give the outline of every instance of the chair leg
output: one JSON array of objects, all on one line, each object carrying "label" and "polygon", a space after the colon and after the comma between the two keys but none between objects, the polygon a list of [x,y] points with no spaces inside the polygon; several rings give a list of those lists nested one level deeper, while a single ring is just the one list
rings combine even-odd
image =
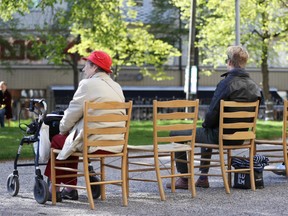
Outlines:
[{"label": "chair leg", "polygon": [[249,165],[250,171],[250,182],[251,188],[254,192],[256,190],[255,183],[254,168],[254,156],[253,152],[255,152],[251,149],[249,149],[250,159],[249,157],[250,161]]},{"label": "chair leg", "polygon": [[189,188],[191,191],[192,197],[195,198],[196,196],[196,189],[194,175],[194,149],[193,147],[191,151],[189,151],[188,158],[189,163],[188,170],[189,174],[190,172],[190,183]]},{"label": "chair leg", "polygon": [[92,211],[95,207],[94,204],[94,200],[92,195],[91,184],[89,174],[89,167],[88,169],[89,164],[87,158],[83,160],[83,168],[84,172],[85,180],[87,195],[91,210],[92,208]]},{"label": "chair leg", "polygon": [[287,149],[287,145],[285,141],[283,144],[283,156],[285,168],[286,177],[288,177],[288,160]]},{"label": "chair leg", "polygon": [[225,189],[227,194],[230,194],[230,190],[227,178],[225,164],[224,155],[223,148],[220,148],[219,150],[219,154],[221,167],[221,171],[224,185]]},{"label": "chair leg", "polygon": [[126,161],[126,189],[127,193],[126,194],[127,198],[129,198],[129,191],[130,193],[129,188],[129,153],[127,153],[128,155]]},{"label": "chair leg", "polygon": [[51,190],[52,196],[52,205],[56,205],[56,185],[55,187],[56,181],[56,173],[55,166],[56,156],[54,152],[53,153],[53,149],[51,149],[51,165],[50,163],[51,167],[51,184],[52,192]]},{"label": "chair leg", "polygon": [[127,192],[127,157],[124,155],[122,158],[122,167],[121,171],[122,179],[122,193],[123,205],[126,206],[128,205]]},{"label": "chair leg", "polygon": [[[231,159],[232,153],[231,155],[231,150],[228,150],[227,153],[228,169],[229,170],[233,169],[232,168],[231,164],[232,162],[232,157]],[[228,175],[228,182],[230,189],[232,187],[231,178],[231,172],[229,172]]]},{"label": "chair leg", "polygon": [[163,186],[162,180],[160,172],[159,161],[158,155],[154,156],[154,158],[155,169],[158,185],[161,201],[165,201],[166,200],[164,191]]},{"label": "chair leg", "polygon": [[[100,173],[101,177],[101,181],[105,181],[105,167],[104,162],[105,162],[104,158],[101,158],[100,161],[100,169],[101,175]],[[105,184],[101,184],[100,186],[101,194],[101,200],[105,200],[106,198]]]},{"label": "chair leg", "polygon": [[[175,153],[171,152],[170,155],[171,160],[170,161],[171,165],[170,163],[171,170],[169,171],[171,171],[171,175],[174,175],[175,173]],[[171,192],[174,193],[175,193],[175,184],[176,180],[175,182],[175,177],[172,177],[171,180]]]}]

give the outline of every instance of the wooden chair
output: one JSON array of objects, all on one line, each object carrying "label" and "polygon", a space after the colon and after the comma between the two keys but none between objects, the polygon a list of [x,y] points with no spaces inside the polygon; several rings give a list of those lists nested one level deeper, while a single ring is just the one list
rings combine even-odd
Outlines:
[{"label": "wooden chair", "polygon": [[[261,154],[264,155],[269,158],[269,164],[278,163],[284,163],[285,167],[285,169],[278,169],[277,167],[269,166],[263,170],[268,171],[272,171],[277,174],[287,175],[285,176],[288,177],[288,166],[287,145],[287,141],[288,127],[287,129],[288,121],[288,100],[284,100],[283,111],[283,118],[282,135],[282,139],[280,140],[255,140],[256,147],[255,148],[256,152]],[[257,148],[260,147],[261,145],[261,148]]]},{"label": "wooden chair", "polygon": [[[213,154],[217,154],[219,157],[219,159],[202,159],[202,161],[211,161],[209,167],[221,167],[221,174],[213,173],[209,173],[205,174],[201,173],[195,173],[195,175],[218,176],[222,176],[226,193],[230,194],[231,180],[231,173],[250,173],[250,178],[251,188],[254,192],[255,189],[254,172],[253,156],[254,158],[254,143],[256,136],[256,122],[258,114],[259,101],[255,102],[239,102],[227,101],[221,100],[220,107],[219,130],[219,144],[215,144],[195,143],[195,147],[208,148],[216,150]],[[249,151],[249,156],[250,164],[249,168],[245,169],[232,169],[231,164],[232,157],[238,156],[235,154],[236,150],[241,150],[241,155],[245,149]],[[208,167],[208,165],[195,165],[195,168]],[[201,163],[201,158],[195,157],[194,156],[194,160],[199,160]],[[202,155],[198,153],[194,155]],[[232,134],[231,129],[234,130]],[[245,142],[242,144],[238,143]],[[229,142],[229,145],[226,143]],[[237,144],[233,143],[237,142]]]},{"label": "wooden chair", "polygon": [[[128,157],[128,182],[132,180],[152,182],[158,182],[158,186],[160,194],[161,200],[166,200],[162,180],[164,178],[171,178],[172,192],[175,192],[175,177],[188,177],[190,184],[193,198],[196,194],[194,179],[194,175],[193,158],[194,152],[195,133],[185,136],[178,136],[170,137],[169,135],[170,131],[191,130],[195,131],[198,117],[198,110],[199,100],[192,101],[184,100],[158,101],[154,99],[153,104],[153,145],[132,146],[128,144],[128,152],[131,153]],[[188,152],[188,161],[180,161],[183,163],[187,163],[189,169],[188,173],[180,174],[175,173],[175,152]],[[148,172],[151,171],[155,171],[156,173],[157,179],[145,178],[136,178],[135,175],[140,172]],[[169,167],[168,165],[160,161],[160,158],[166,157],[170,157]],[[152,163],[141,162],[145,159],[152,157],[154,159]],[[165,175],[159,170],[167,170],[171,172]],[[133,172],[133,176],[129,175]],[[188,143],[186,144],[180,144],[182,143]]]},{"label": "wooden chair", "polygon": [[[101,199],[106,200],[105,188],[105,184],[116,184],[122,186],[122,193],[123,205],[127,207],[127,187],[126,178],[127,152],[127,146],[129,133],[130,121],[132,106],[132,102],[123,103],[119,102],[105,102],[101,103],[95,102],[90,102],[86,101],[84,109],[84,119],[83,148],[83,152],[76,152],[71,155],[74,156],[79,156],[79,161],[83,161],[83,169],[72,169],[65,167],[61,167],[61,161],[55,160],[60,151],[56,149],[51,149],[51,158],[52,200],[52,204],[56,205],[56,186],[71,187],[86,190],[91,209],[94,209],[94,201],[92,195],[91,186],[96,185],[100,185],[101,191]],[[121,179],[113,180],[105,180],[105,167],[107,166],[111,168],[119,168],[119,167],[106,164],[104,159],[110,157],[119,157],[122,159],[121,172]],[[79,186],[56,184],[56,178],[60,177],[65,179],[65,175],[56,176],[56,170],[67,170],[74,173],[67,176],[68,177],[76,177],[85,176],[85,186]],[[101,154],[89,153],[88,150],[91,147],[101,147],[119,146],[123,146],[122,152],[118,153],[107,153]],[[99,182],[90,182],[90,176],[95,175],[95,173],[89,173],[88,166],[90,161],[96,160],[96,159],[100,160],[100,174],[99,172],[100,178]],[[96,140],[93,141],[88,137],[93,136],[106,136],[110,134],[113,135],[114,139]],[[98,123],[102,123],[115,125],[116,124],[120,125],[121,127],[114,126],[98,128],[92,126]],[[124,114],[109,114],[109,110],[117,110],[123,110]],[[95,113],[107,113],[105,114],[93,114]],[[121,137],[116,139],[114,135]]]}]

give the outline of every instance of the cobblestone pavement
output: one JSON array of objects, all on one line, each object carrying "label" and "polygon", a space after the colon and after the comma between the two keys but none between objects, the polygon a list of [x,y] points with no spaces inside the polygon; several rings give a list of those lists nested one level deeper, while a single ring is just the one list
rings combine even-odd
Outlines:
[{"label": "cobblestone pavement", "polygon": [[[210,178],[210,188],[206,189],[197,189],[197,198],[191,198],[191,194],[186,190],[176,190],[176,193],[172,193],[166,188],[166,201],[160,201],[157,185],[156,183],[140,182],[130,182],[130,196],[128,201],[128,207],[123,207],[120,187],[107,185],[107,198],[104,202],[99,199],[95,200],[95,210],[90,210],[88,201],[86,195],[86,191],[79,190],[79,201],[64,201],[54,206],[48,201],[44,204],[39,204],[35,201],[33,193],[34,179],[34,166],[26,167],[19,167],[19,173],[20,189],[17,196],[12,197],[7,193],[6,186],[6,180],[8,176],[13,170],[13,161],[0,162],[0,171],[1,175],[0,180],[0,215],[6,216],[11,215],[70,215],[120,215],[199,215],[270,215],[288,215],[287,206],[288,195],[287,191],[288,185],[287,177],[276,175],[271,172],[264,172],[264,180],[265,188],[256,190],[256,191],[241,189],[231,189],[231,194],[226,194],[221,178]],[[150,172],[151,178],[155,177],[153,172]],[[83,184],[83,179],[78,182]],[[108,175],[113,175],[107,171]],[[164,184],[169,180],[164,180]]]}]

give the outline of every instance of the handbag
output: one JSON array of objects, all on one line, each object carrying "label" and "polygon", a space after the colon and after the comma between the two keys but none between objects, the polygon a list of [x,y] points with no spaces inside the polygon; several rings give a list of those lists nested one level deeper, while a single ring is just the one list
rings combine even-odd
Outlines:
[{"label": "handbag", "polygon": [[[250,178],[250,174],[240,173],[235,173],[234,176],[234,183],[233,187],[235,188],[244,189],[251,189]],[[263,173],[262,171],[260,172],[254,171],[254,175],[255,185],[256,189],[263,189],[264,187]]]},{"label": "handbag", "polygon": [[[269,160],[266,156],[260,155],[255,155],[253,159],[254,165],[254,175],[255,185],[256,189],[260,189],[264,188],[263,171],[265,166],[269,164]],[[233,187],[236,188],[245,189],[249,189],[251,188],[250,179],[250,174],[248,173],[234,173],[234,183]],[[233,157],[231,163],[233,164],[231,164],[235,169],[248,168],[249,166],[249,158]]]},{"label": "handbag", "polygon": [[39,150],[38,161],[41,163],[47,163],[50,157],[50,153],[51,143],[49,137],[49,126],[43,123],[40,129],[39,136],[39,141],[34,143],[33,145],[34,147],[34,151],[37,155],[37,149],[39,144]]}]

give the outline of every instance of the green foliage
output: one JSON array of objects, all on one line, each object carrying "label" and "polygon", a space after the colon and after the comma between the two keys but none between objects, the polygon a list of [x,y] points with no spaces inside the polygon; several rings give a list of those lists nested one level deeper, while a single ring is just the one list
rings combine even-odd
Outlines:
[{"label": "green foliage", "polygon": [[[113,0],[108,2],[96,1],[94,5],[90,5],[85,2],[82,4],[74,4],[72,8],[71,8],[73,24],[71,28],[71,33],[74,35],[81,35],[81,42],[70,50],[72,52],[78,52],[82,55],[88,55],[87,50],[92,49],[102,49],[107,51],[113,58],[114,72],[118,72],[123,65],[134,65],[139,66],[144,75],[147,75],[155,79],[163,78],[163,66],[170,57],[181,55],[178,51],[169,44],[157,39],[151,34],[148,31],[149,26],[144,26],[142,22],[134,21],[136,13],[133,9],[123,7],[125,6],[122,1]],[[158,73],[147,72],[147,66],[153,65]],[[82,13],[77,13],[81,7]],[[96,16],[93,14],[101,14],[101,16]]]},{"label": "green foliage", "polygon": [[[269,94],[269,83],[268,68],[270,63],[277,62],[280,54],[288,51],[288,5],[286,1],[278,0],[262,1],[264,0],[240,0],[240,12],[241,16],[240,22],[241,42],[248,50],[250,54],[250,65],[257,66],[261,65],[262,73],[262,82],[265,99]],[[235,44],[235,0],[227,0],[223,1],[215,0],[197,0],[197,25],[199,42],[195,45],[200,48],[203,64],[217,66],[222,65],[226,57],[225,53],[227,46]],[[190,0],[171,0],[176,6],[180,7],[184,18],[189,19],[190,15]]]},{"label": "green foliage", "polygon": [[175,5],[175,6],[180,8],[181,14],[182,16],[181,17],[185,20],[189,20],[190,16],[191,1],[189,0],[170,0],[169,2]]},{"label": "green foliage", "polygon": [[[52,0],[42,1],[36,7],[46,9],[53,8],[53,13],[52,20],[43,25],[36,26],[37,32],[27,36],[31,38],[39,37],[40,41],[47,41],[34,47],[34,52],[44,58],[55,64],[60,64],[67,63],[72,66],[77,74],[77,62],[80,56],[85,56],[94,49],[101,49],[106,51],[112,56],[115,75],[117,77],[118,72],[123,65],[135,65],[139,67],[144,74],[158,80],[171,78],[166,75],[163,66],[169,58],[176,56],[180,56],[180,52],[171,45],[156,38],[148,32],[149,27],[136,20],[137,16],[137,11],[132,9],[136,5],[134,0],[111,0],[107,1],[97,0],[76,0],[78,1],[70,0],[63,1]],[[22,14],[29,12],[29,5],[33,2],[29,0],[23,1],[13,0],[4,2],[11,7],[10,16],[4,15],[11,20],[13,12],[23,12]],[[148,71],[148,66],[154,66],[156,71]],[[1,16],[4,7],[0,8]],[[70,43],[67,50],[67,41]],[[63,7],[66,3],[67,7]]]},{"label": "green foliage", "polygon": [[29,13],[32,8],[36,7],[44,9],[44,8],[48,6],[52,6],[57,2],[62,2],[62,0],[47,0],[43,1],[27,0],[0,0],[0,18],[4,20],[5,21],[7,21],[13,18],[14,13],[18,13],[22,15]]},{"label": "green foliage", "polygon": [[20,13],[21,14],[28,13],[29,11],[29,4],[33,1],[31,0],[30,1],[24,0],[13,1],[7,0],[1,0],[0,3],[0,9],[1,13],[0,14],[0,18],[6,21],[10,19],[12,19],[12,15],[16,12]]},{"label": "green foliage", "polygon": [[[288,20],[287,18],[288,10],[287,12],[288,5],[285,1],[277,0],[266,1],[256,0],[240,0],[241,30],[241,44],[248,46],[252,58],[253,64],[260,64],[257,60],[257,55],[259,59],[259,52],[261,52],[259,40],[262,36],[267,37],[267,42],[270,41],[271,48],[278,51],[283,50],[287,51],[287,47],[283,46],[283,43],[287,43]],[[223,46],[222,51],[224,51],[227,46],[234,43],[235,37],[234,30],[235,32],[235,0],[217,1],[219,0],[197,0],[197,18],[198,28],[201,24],[201,33],[199,36],[202,42],[199,46],[205,48],[210,47],[209,52],[213,52],[213,48],[219,44]],[[190,0],[172,0],[170,1],[180,8],[184,19],[189,20],[190,16]],[[267,17],[267,21],[263,19],[262,13],[266,13]],[[264,35],[265,31],[269,31],[267,35]],[[215,58],[220,59],[218,54]],[[204,19],[204,23],[200,22]]]},{"label": "green foliage", "polygon": [[150,15],[149,16],[149,25],[151,25],[151,27],[149,31],[158,37],[172,45],[180,42],[183,36],[187,36],[188,34],[188,29],[184,27],[185,24],[181,18],[181,13],[179,9],[169,1],[157,0],[153,0],[153,9]]}]

